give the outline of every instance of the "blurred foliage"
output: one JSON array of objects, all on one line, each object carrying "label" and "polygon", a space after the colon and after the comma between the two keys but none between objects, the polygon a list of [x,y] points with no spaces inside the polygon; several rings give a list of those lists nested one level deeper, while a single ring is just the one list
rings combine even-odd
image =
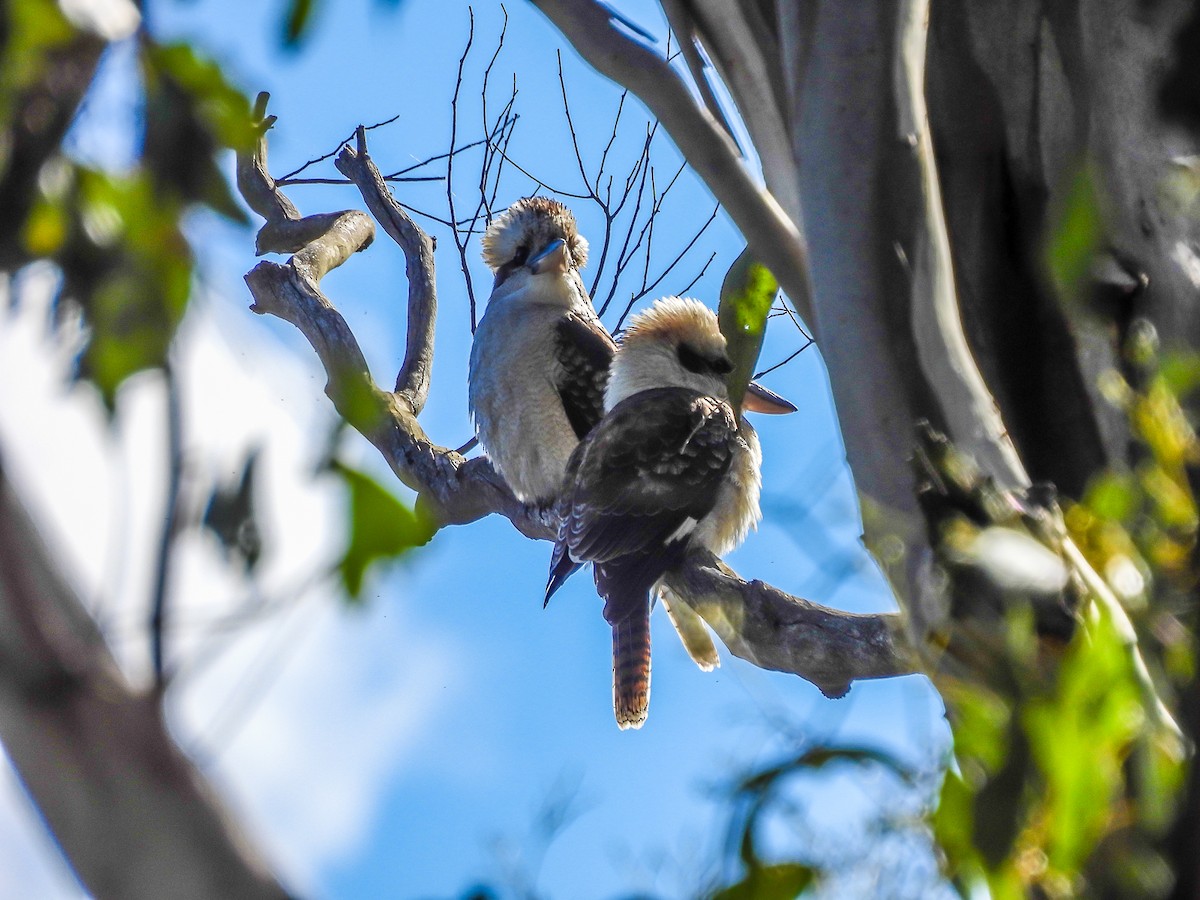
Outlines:
[{"label": "blurred foliage", "polygon": [[1058,295],[1069,302],[1078,302],[1082,295],[1102,234],[1091,170],[1085,166],[1078,171],[1057,213],[1057,222],[1045,247],[1045,262]]},{"label": "blurred foliage", "polygon": [[[304,42],[312,35],[318,12],[322,6],[322,0],[287,0],[284,10],[281,31],[281,40],[284,47],[295,50],[300,48]],[[378,7],[395,8],[401,5],[401,0],[375,0]]]},{"label": "blurred foliage", "polygon": [[[1031,615],[1014,606],[1000,622],[1004,658],[989,658],[990,676],[946,675],[938,679],[954,729],[955,763],[946,777],[933,823],[949,875],[966,896],[983,882],[994,898],[1103,896],[1129,898],[1166,897],[1174,884],[1171,864],[1162,852],[1179,803],[1187,768],[1179,746],[1154,721],[1125,636],[1102,605],[1085,606],[1083,624],[1065,648],[1038,631]],[[1107,472],[1094,479],[1082,501],[1065,509],[1065,530],[1126,608],[1138,631],[1138,644],[1161,693],[1170,698],[1195,678],[1194,607],[1197,506],[1192,484],[1200,446],[1180,404],[1180,395],[1200,385],[1200,358],[1174,356],[1159,360],[1152,329],[1138,322],[1128,340],[1129,378],[1110,372],[1104,387],[1107,396],[1126,411],[1139,452],[1131,469]]]},{"label": "blurred foliage", "polygon": [[730,820],[727,832],[725,870],[738,873],[725,884],[711,889],[706,895],[711,900],[791,900],[820,883],[820,870],[809,860],[768,860],[760,846],[759,833],[775,807],[784,803],[787,784],[799,774],[817,773],[839,763],[862,767],[881,766],[891,771],[905,782],[909,777],[907,771],[890,756],[873,748],[816,746],[756,770],[735,781],[730,790]]},{"label": "blurred foliage", "polygon": [[426,544],[436,531],[436,527],[419,509],[410,509],[372,477],[335,460],[331,465],[332,470],[341,477],[348,489],[350,514],[350,531],[348,547],[336,568],[350,600],[359,600],[367,569],[374,564],[398,559],[412,548]]},{"label": "blurred foliage", "polygon": [[136,372],[161,367],[192,292],[194,258],[183,231],[183,216],[194,208],[207,208],[238,222],[245,220],[217,163],[220,152],[251,140],[248,102],[223,76],[218,66],[184,45],[162,45],[143,32],[136,35],[144,112],[139,157],[124,171],[107,171],[80,165],[63,150],[65,132],[95,74],[102,40],[75,27],[49,0],[13,0],[4,10],[4,77],[0,82],[0,146],[9,153],[0,159],[0,193],[7,207],[0,258],[9,270],[41,258],[55,263],[61,273],[58,305],[80,309],[90,337],[79,361],[79,377],[94,383],[111,411],[121,382]]},{"label": "blurred foliage", "polygon": [[246,573],[252,573],[256,568],[262,552],[262,538],[255,506],[255,476],[261,448],[254,447],[248,452],[240,474],[231,482],[217,485],[211,493],[201,520],[201,525],[215,535],[229,559],[239,559]]},{"label": "blurred foliage", "polygon": [[753,376],[760,353],[771,308],[779,289],[777,281],[767,268],[753,259],[747,246],[733,262],[726,275],[721,287],[718,314],[719,327],[727,342],[729,356],[735,367],[728,377],[729,396],[737,409]]}]

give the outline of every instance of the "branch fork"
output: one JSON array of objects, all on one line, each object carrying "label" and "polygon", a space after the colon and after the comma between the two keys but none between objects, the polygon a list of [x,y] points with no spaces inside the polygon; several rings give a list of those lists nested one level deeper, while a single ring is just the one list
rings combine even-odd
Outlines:
[{"label": "branch fork", "polygon": [[[519,501],[485,456],[471,459],[432,440],[417,421],[429,391],[437,301],[433,241],[392,196],[367,150],[364,128],[357,129],[355,147],[342,147],[335,166],[358,188],[369,211],[406,256],[408,288],[407,350],[393,391],[381,390],[372,377],[354,334],[318,285],[323,275],[372,243],[375,227],[369,216],[357,210],[303,217],[275,184],[266,167],[266,97],[261,94],[255,112],[263,124],[258,146],[238,157],[238,185],[248,204],[266,220],[257,237],[258,252],[293,253],[285,264],[263,261],[244,277],[254,298],[253,312],[275,315],[297,327],[313,347],[327,372],[326,392],[340,414],[378,449],[400,481],[417,493],[417,502],[438,526],[468,523],[493,513],[506,517],[526,538],[554,540],[559,520],[554,510],[534,508]],[[832,609],[792,596],[759,581],[746,582],[711,553],[695,552],[666,581],[667,588],[707,622],[733,654],[762,667],[800,675],[830,696],[843,696],[855,679],[895,676],[918,671],[917,654],[908,646],[900,614],[855,615]]]}]

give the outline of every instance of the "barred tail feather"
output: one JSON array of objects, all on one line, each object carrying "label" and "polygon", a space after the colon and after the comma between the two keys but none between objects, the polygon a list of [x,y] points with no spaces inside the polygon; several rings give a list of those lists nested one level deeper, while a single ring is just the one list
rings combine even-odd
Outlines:
[{"label": "barred tail feather", "polygon": [[622,730],[640,728],[646,720],[648,713],[651,665],[650,618],[649,603],[644,603],[640,608],[613,625],[613,685],[614,711],[617,723]]}]

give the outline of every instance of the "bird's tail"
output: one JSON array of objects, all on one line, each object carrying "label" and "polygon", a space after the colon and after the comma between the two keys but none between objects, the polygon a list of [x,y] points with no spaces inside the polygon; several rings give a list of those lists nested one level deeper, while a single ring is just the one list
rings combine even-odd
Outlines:
[{"label": "bird's tail", "polygon": [[613,691],[614,711],[617,723],[622,730],[640,728],[646,720],[648,713],[651,665],[650,610],[648,602],[643,604],[612,626],[613,642]]},{"label": "bird's tail", "polygon": [[669,587],[659,584],[659,594],[669,618],[675,629],[686,651],[695,664],[704,672],[710,672],[721,665],[718,651],[701,618],[694,610],[670,591]]}]

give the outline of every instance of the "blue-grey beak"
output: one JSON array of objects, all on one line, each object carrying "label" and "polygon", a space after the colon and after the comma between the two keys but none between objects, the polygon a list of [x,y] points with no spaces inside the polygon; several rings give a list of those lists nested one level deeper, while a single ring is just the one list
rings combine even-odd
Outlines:
[{"label": "blue-grey beak", "polygon": [[534,275],[549,271],[560,272],[566,272],[569,267],[569,262],[566,244],[565,240],[560,238],[552,241],[544,249],[531,259],[526,264]]},{"label": "blue-grey beak", "polygon": [[789,401],[759,384],[752,381],[749,385],[742,404],[743,410],[767,414],[789,414],[797,411],[797,407]]}]

